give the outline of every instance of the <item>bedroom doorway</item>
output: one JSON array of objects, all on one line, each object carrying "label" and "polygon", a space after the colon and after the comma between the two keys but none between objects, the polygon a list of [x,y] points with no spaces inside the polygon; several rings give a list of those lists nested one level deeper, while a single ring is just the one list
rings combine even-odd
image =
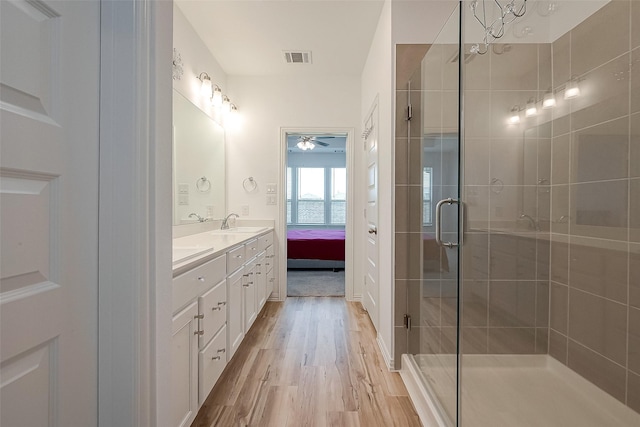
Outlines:
[{"label": "bedroom doorway", "polygon": [[347,231],[350,221],[348,197],[349,190],[348,158],[350,131],[319,131],[297,130],[285,132],[284,139],[286,143],[284,168],[286,232],[286,296],[297,297],[331,296],[336,297],[348,297],[347,286],[347,258],[347,245]]}]

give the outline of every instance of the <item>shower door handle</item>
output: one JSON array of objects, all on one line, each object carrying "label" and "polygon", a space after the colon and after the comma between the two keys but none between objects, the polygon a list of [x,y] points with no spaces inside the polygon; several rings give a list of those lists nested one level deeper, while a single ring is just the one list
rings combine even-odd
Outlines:
[{"label": "shower door handle", "polygon": [[436,215],[435,224],[436,228],[435,233],[435,238],[436,242],[439,246],[443,246],[449,248],[457,247],[460,244],[452,242],[442,242],[442,233],[441,214],[442,206],[446,204],[447,205],[458,204],[461,202],[457,199],[448,198],[439,201],[436,206]]}]

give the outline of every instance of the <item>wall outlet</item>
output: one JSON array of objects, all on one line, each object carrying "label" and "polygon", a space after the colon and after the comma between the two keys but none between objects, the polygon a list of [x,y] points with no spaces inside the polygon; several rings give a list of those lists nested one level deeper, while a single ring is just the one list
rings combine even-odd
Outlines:
[{"label": "wall outlet", "polygon": [[250,212],[250,210],[249,205],[242,205],[241,208],[241,215],[244,216],[249,216]]},{"label": "wall outlet", "polygon": [[277,200],[276,195],[268,194],[266,197],[266,204],[269,205],[275,205],[277,204]]},{"label": "wall outlet", "polygon": [[277,194],[277,184],[273,183],[268,183],[270,184],[266,184],[266,190],[267,194]]},{"label": "wall outlet", "polygon": [[213,218],[214,206],[212,205],[207,205],[206,208],[206,218]]},{"label": "wall outlet", "polygon": [[179,194],[178,197],[178,204],[182,206],[190,205],[189,204],[189,195],[187,194]]},{"label": "wall outlet", "polygon": [[183,183],[179,183],[178,186],[178,194],[189,194],[189,184]]}]

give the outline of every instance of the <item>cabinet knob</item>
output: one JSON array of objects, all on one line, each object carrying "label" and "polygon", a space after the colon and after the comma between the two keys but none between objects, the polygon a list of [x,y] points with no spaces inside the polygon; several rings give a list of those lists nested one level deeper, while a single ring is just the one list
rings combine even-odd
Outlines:
[{"label": "cabinet knob", "polygon": [[197,279],[198,281],[205,282],[205,277],[201,276],[200,275]]},{"label": "cabinet knob", "polygon": [[200,336],[204,335],[204,330],[197,330],[199,331],[195,331],[194,334],[195,335]]}]

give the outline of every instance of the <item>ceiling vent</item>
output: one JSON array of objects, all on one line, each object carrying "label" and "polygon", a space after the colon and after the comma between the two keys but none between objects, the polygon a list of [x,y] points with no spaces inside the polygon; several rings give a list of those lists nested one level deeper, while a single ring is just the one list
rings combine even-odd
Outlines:
[{"label": "ceiling vent", "polygon": [[283,51],[286,63],[299,64],[297,63],[304,64],[311,64],[311,51]]}]

